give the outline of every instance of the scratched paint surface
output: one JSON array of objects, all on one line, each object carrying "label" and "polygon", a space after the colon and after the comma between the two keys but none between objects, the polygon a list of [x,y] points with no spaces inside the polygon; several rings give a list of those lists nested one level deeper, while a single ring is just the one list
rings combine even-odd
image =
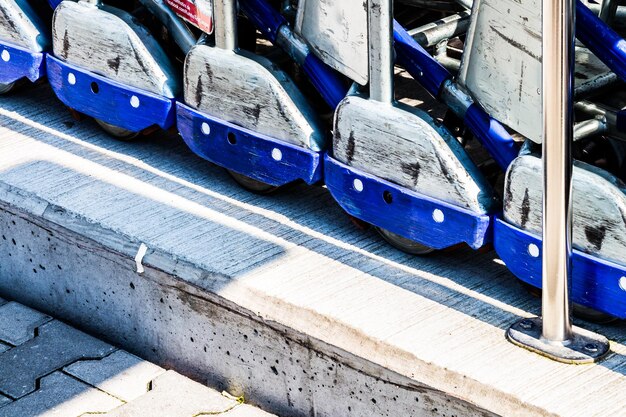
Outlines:
[{"label": "scratched paint surface", "polygon": [[[541,111],[541,0],[477,0],[475,6],[459,78],[460,81],[493,117],[530,139],[538,143],[542,142],[540,117]],[[608,72],[608,68],[583,47],[576,47],[576,81],[577,85],[595,76]]]}]

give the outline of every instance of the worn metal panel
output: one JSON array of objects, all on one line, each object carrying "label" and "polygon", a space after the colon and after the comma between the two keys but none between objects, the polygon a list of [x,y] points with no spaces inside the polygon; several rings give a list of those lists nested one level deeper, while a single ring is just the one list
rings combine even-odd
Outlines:
[{"label": "worn metal panel", "polygon": [[404,105],[392,106],[351,96],[340,105],[336,114],[334,133],[334,157],[343,163],[427,196],[468,209],[477,213],[488,213],[495,203],[492,190],[481,174],[471,161],[457,140],[442,128],[435,125],[428,114]]},{"label": "worn metal panel", "polygon": [[56,9],[53,21],[53,48],[55,56],[67,62],[126,85],[170,98],[176,97],[180,90],[180,75],[176,73],[168,57],[158,43],[143,26],[138,23],[131,15],[121,10],[105,6],[100,8],[80,2],[63,1]]},{"label": "worn metal panel", "polygon": [[26,0],[0,0],[0,40],[26,49],[32,52],[42,52],[47,48],[50,43],[49,38],[46,33],[45,25]]},{"label": "worn metal panel", "polygon": [[[617,179],[605,171],[580,162],[575,162],[573,178],[573,246],[586,253],[626,265],[626,187]],[[504,213],[506,221],[524,230],[540,235],[542,231],[542,200],[543,180],[541,158],[530,155],[524,155],[515,160],[507,174],[505,190]]]},{"label": "worn metal panel", "polygon": [[525,136],[540,142],[541,132],[541,7],[541,0],[475,0],[471,24],[459,77],[460,81],[492,116]]},{"label": "worn metal panel", "polygon": [[360,84],[365,85],[368,81],[368,60],[367,1],[359,0],[300,0],[296,24],[296,31],[307,41],[318,57],[322,59],[325,63]]},{"label": "worn metal panel", "polygon": [[317,121],[317,116],[305,98],[286,74],[268,60],[245,52],[236,53],[203,45],[198,45],[192,49],[186,60],[185,71],[185,103],[209,115],[259,133],[299,146],[316,150],[323,149],[325,133]]},{"label": "worn metal panel", "polygon": [[[542,105],[541,90],[541,0],[475,0],[470,29],[468,33],[466,47],[459,76],[459,80],[480,103],[490,115],[538,144],[542,142],[541,109]],[[576,47],[576,84],[583,83],[593,77],[609,71],[607,67],[585,48]]]}]

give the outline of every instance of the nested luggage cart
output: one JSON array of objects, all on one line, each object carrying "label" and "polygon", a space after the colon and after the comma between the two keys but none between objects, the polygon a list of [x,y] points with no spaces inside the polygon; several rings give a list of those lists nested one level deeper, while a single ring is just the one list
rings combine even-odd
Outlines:
[{"label": "nested luggage cart", "polygon": [[[177,130],[193,153],[226,169],[239,184],[255,193],[269,193],[294,182],[325,186],[344,211],[362,223],[373,225],[385,240],[405,252],[422,255],[464,244],[476,250],[493,245],[509,269],[523,282],[544,290],[545,305],[559,305],[558,322],[567,328],[567,277],[571,273],[571,300],[579,312],[596,319],[626,318],[626,185],[626,87],[626,55],[621,32],[626,26],[626,10],[609,0],[601,7],[576,1],[578,43],[557,43],[559,33],[574,31],[571,19],[558,19],[537,0],[437,0],[369,0],[322,1],[230,0],[50,0],[48,10],[26,0],[0,0],[0,92],[8,92],[21,80],[37,81],[45,75],[59,99],[73,111],[93,117],[109,133],[126,141],[159,128]],[[432,96],[439,114],[399,102],[394,84],[399,68],[415,80],[410,88]],[[561,16],[569,17],[569,3],[555,2]],[[588,357],[597,358],[606,352],[600,348]],[[570,330],[562,330],[561,339],[570,338]],[[576,160],[570,170],[570,149]]]}]

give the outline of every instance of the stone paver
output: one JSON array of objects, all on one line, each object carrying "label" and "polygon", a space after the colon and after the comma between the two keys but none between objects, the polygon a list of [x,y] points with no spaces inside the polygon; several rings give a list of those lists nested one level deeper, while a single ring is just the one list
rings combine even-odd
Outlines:
[{"label": "stone paver", "polygon": [[68,375],[57,371],[41,380],[41,387],[35,392],[26,396],[20,400],[0,408],[0,417],[25,417],[29,416],[46,417],[63,417],[80,416],[87,413],[102,413],[122,405],[121,401]]},{"label": "stone paver", "polygon": [[0,341],[4,342],[11,345],[16,346],[26,342],[34,337],[35,329],[40,326],[51,320],[51,317],[17,303],[10,302],[0,306]]},{"label": "stone paver", "polygon": [[[0,343],[0,417],[84,417],[95,416],[122,417],[195,417],[218,415],[228,417],[273,417],[252,406],[242,404],[203,385],[195,382],[173,371],[169,371],[76,330],[69,326],[19,304],[0,299],[0,335],[9,340],[9,344]],[[40,329],[35,336],[34,328]]]},{"label": "stone paver", "polygon": [[166,371],[162,368],[128,353],[124,351],[117,351],[103,359],[97,360],[79,361],[65,368],[65,372],[93,386],[126,402],[134,400],[149,391],[151,381]]},{"label": "stone paver", "polygon": [[105,414],[106,417],[127,417],[152,416],[175,417],[193,417],[205,415],[212,415],[224,413],[238,406],[237,402],[222,395],[216,391],[210,390],[205,386],[190,380],[171,370],[153,380],[152,391],[134,401]]},{"label": "stone paver", "polygon": [[39,336],[0,355],[0,392],[15,399],[20,398],[36,390],[36,381],[40,378],[77,360],[89,358],[101,358],[116,349],[112,346],[55,320],[39,327]]}]

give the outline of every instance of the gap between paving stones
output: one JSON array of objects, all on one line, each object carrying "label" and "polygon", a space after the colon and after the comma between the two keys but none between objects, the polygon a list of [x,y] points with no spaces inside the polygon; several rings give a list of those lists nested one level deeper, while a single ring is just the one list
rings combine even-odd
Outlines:
[{"label": "gap between paving stones", "polygon": [[[236,398],[226,393],[218,393],[203,385],[189,380],[181,375],[163,369],[111,345],[105,344],[112,349],[103,355],[94,357],[85,356],[68,362],[35,379],[35,390],[20,396],[11,395],[4,390],[0,390],[0,415],[4,407],[24,407],[32,411],[32,407],[37,407],[37,401],[45,403],[47,396],[43,392],[46,387],[54,393],[59,389],[58,384],[65,378],[76,382],[76,385],[68,384],[68,380],[62,384],[65,390],[70,390],[67,401],[75,401],[74,394],[85,395],[83,386],[100,393],[100,401],[109,398],[121,404],[106,412],[89,412],[80,414],[79,416],[99,415],[104,416],[126,416],[124,407],[136,401],[140,401],[147,395],[156,394],[154,384],[160,379],[170,378],[174,381],[184,380],[187,385],[192,386],[197,392],[196,398],[211,395],[231,404],[224,404],[222,409],[183,414],[190,417],[198,417],[216,415],[224,415],[244,405],[243,397]],[[40,329],[51,323],[70,329],[70,334],[93,339],[92,337],[44,314],[17,303],[0,299],[0,309],[3,309],[5,324],[2,335],[4,342],[10,339],[13,343],[0,343],[7,348],[0,355],[29,343],[38,346],[34,340],[40,337]],[[114,389],[102,389],[99,385],[107,382],[107,376],[112,379],[123,377],[133,366],[125,367],[123,362],[112,365],[122,365],[120,369],[112,368],[107,361],[116,355],[137,365],[144,365],[155,375],[144,385],[145,391],[133,393],[130,399],[116,394]],[[11,319],[11,312],[14,320],[23,325],[24,329],[17,328],[12,335],[6,321]],[[90,365],[96,376],[89,375]],[[99,377],[105,380],[98,381],[98,371],[104,373]],[[74,375],[81,373],[81,364],[84,377]],[[43,398],[33,400],[36,395]],[[65,405],[53,403],[55,407]],[[34,321],[39,325],[31,327]],[[165,391],[172,389],[166,385]],[[100,364],[105,367],[97,369]],[[130,415],[137,416],[132,411]]]}]

